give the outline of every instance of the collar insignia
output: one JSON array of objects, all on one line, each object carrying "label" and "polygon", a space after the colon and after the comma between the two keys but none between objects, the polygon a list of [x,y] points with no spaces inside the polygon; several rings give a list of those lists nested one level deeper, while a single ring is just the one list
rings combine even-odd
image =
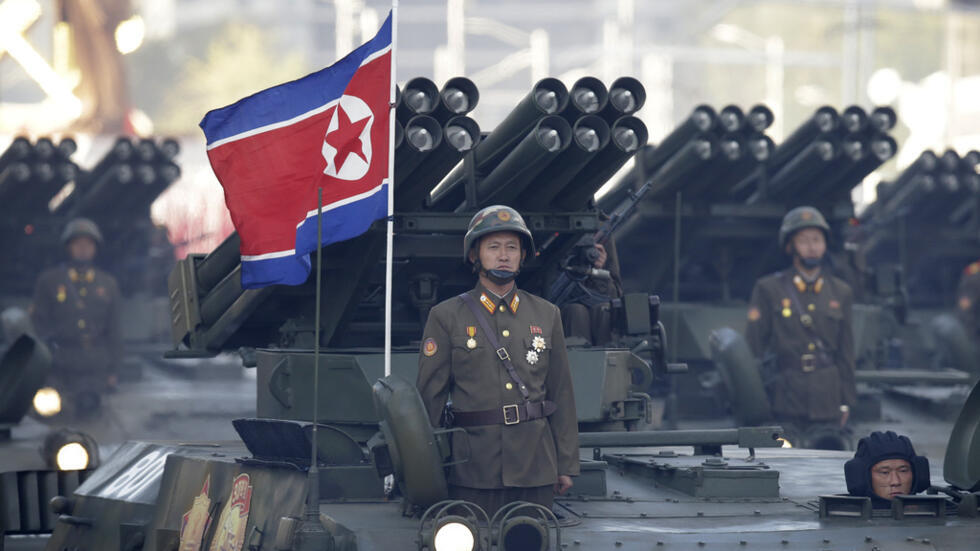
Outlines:
[{"label": "collar insignia", "polygon": [[486,308],[491,315],[495,313],[495,304],[485,293],[481,293],[480,300],[481,304]]},{"label": "collar insignia", "polygon": [[509,304],[509,306],[512,312],[516,314],[519,304],[520,300],[518,295],[515,291],[514,295]]}]

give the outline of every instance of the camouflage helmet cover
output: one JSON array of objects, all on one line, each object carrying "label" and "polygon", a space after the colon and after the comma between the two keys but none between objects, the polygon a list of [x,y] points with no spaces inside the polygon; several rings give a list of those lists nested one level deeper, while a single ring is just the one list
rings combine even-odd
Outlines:
[{"label": "camouflage helmet cover", "polygon": [[61,237],[62,244],[66,245],[74,238],[80,236],[87,236],[93,239],[100,246],[103,242],[103,237],[97,225],[91,220],[84,218],[77,218],[70,221],[65,227]]},{"label": "camouflage helmet cover", "polygon": [[779,232],[779,239],[780,247],[785,249],[792,235],[798,231],[807,228],[812,227],[821,229],[824,233],[825,238],[829,237],[830,228],[825,218],[816,208],[808,206],[802,206],[790,210],[783,218]]},{"label": "camouflage helmet cover", "polygon": [[492,233],[504,231],[514,232],[520,235],[525,249],[529,256],[534,256],[535,252],[534,244],[532,235],[521,215],[515,209],[502,205],[493,205],[484,208],[475,214],[469,223],[467,231],[464,237],[463,252],[464,261],[468,261],[471,248],[477,243],[480,237]]}]

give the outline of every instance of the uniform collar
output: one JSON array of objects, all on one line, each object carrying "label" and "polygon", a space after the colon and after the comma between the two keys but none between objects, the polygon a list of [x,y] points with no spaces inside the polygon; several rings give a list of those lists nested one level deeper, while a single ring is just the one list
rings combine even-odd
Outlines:
[{"label": "uniform collar", "polygon": [[825,286],[826,282],[823,275],[819,275],[815,281],[809,282],[800,274],[795,270],[790,270],[788,274],[794,286],[798,292],[803,293],[810,291],[815,294],[819,294]]},{"label": "uniform collar", "polygon": [[94,282],[95,276],[95,268],[90,264],[79,264],[75,263],[73,264],[69,264],[67,270],[67,275],[72,282]]},{"label": "uniform collar", "polygon": [[478,282],[472,293],[491,316],[499,311],[508,309],[515,315],[517,311],[520,303],[520,297],[516,285],[503,297],[499,297],[487,289]]}]

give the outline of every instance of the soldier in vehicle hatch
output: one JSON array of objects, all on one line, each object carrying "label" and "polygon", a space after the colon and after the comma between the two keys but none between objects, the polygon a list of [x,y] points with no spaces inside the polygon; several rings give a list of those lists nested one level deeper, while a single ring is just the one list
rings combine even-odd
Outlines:
[{"label": "soldier in vehicle hatch", "polygon": [[34,325],[39,335],[53,346],[53,375],[57,381],[73,390],[102,391],[116,387],[117,369],[121,352],[119,313],[120,294],[116,280],[113,276],[95,267],[93,261],[103,240],[100,230],[92,220],[79,218],[68,222],[61,239],[69,257],[66,263],[42,272],[38,278],[31,307]]},{"label": "soldier in vehicle hatch", "polygon": [[767,365],[768,392],[774,419],[791,427],[801,428],[814,423],[839,423],[843,428],[856,399],[854,376],[855,356],[852,328],[852,292],[847,284],[821,269],[830,227],[817,209],[805,206],[793,209],[784,216],[779,233],[779,244],[792,258],[792,264],[788,269],[761,278],[755,284],[749,306],[746,337],[755,355]]},{"label": "soldier in vehicle hatch", "polygon": [[898,435],[893,431],[881,432],[876,431],[860,440],[853,458],[845,463],[845,478],[849,495],[870,497],[875,508],[890,507],[890,501],[899,495],[906,495],[918,493],[928,488],[930,484],[929,464],[927,458],[917,455],[908,437]]},{"label": "soldier in vehicle hatch", "polygon": [[623,297],[617,250],[612,236],[608,236],[604,244],[597,242],[582,253],[578,253],[599,275],[590,275],[584,278],[581,284],[587,294],[580,299],[561,306],[561,311],[566,337],[578,337],[593,346],[605,346],[612,340],[612,323],[609,300]]},{"label": "soldier in vehicle hatch", "polygon": [[572,485],[571,476],[579,474],[577,418],[561,319],[555,305],[517,288],[514,281],[526,256],[535,254],[533,239],[519,212],[500,205],[484,208],[473,217],[464,239],[464,259],[472,264],[479,280],[473,290],[441,302],[430,311],[423,335],[417,384],[432,424],[465,428],[471,451],[469,461],[452,467],[449,477],[450,497],[477,503],[491,515],[508,502],[524,500],[550,507],[554,493],[564,494]]}]

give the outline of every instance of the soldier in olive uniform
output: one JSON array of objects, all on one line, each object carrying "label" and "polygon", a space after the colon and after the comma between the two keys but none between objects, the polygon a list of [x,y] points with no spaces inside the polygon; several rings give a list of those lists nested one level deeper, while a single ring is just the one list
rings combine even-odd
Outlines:
[{"label": "soldier in olive uniform", "polygon": [[975,338],[980,336],[980,261],[972,263],[965,268],[959,282],[957,293],[957,312],[959,318],[967,328],[968,335]]},{"label": "soldier in olive uniform", "polygon": [[102,242],[102,236],[96,224],[86,219],[74,219],[66,227],[61,238],[69,256],[68,262],[43,272],[37,280],[32,307],[33,322],[39,335],[53,345],[53,376],[66,387],[76,391],[85,390],[101,391],[115,386],[121,347],[119,316],[120,293],[115,278],[92,265],[98,247]]},{"label": "soldier in olive uniform", "polygon": [[[491,515],[508,502],[520,500],[551,506],[554,492],[563,493],[572,486],[571,476],[579,474],[577,418],[560,313],[553,304],[517,288],[514,280],[525,257],[534,254],[533,239],[520,214],[507,206],[490,206],[475,214],[464,239],[464,258],[473,264],[479,279],[474,290],[441,302],[430,311],[423,335],[417,385],[433,425],[450,425],[466,429],[470,451],[468,461],[452,467],[449,478],[451,497],[477,503]],[[447,399],[451,405],[446,416]]]},{"label": "soldier in olive uniform", "polygon": [[846,283],[820,269],[830,228],[821,213],[812,207],[798,207],[785,215],[779,234],[780,246],[793,258],[792,267],[757,280],[751,297],[746,336],[755,356],[773,361],[775,369],[768,390],[774,417],[782,423],[803,427],[813,423],[839,422],[844,427],[856,398],[854,377],[855,355],[852,328],[852,291]]}]

